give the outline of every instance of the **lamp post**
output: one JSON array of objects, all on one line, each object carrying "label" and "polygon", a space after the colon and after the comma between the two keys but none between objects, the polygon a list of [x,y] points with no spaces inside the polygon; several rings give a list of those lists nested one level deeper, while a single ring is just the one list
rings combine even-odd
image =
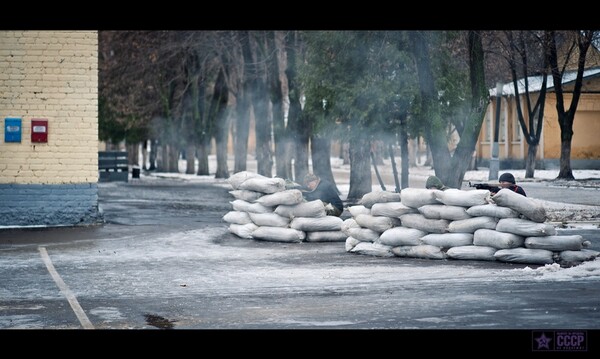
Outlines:
[{"label": "lamp post", "polygon": [[492,151],[491,155],[488,180],[495,180],[498,178],[499,166],[499,146],[498,142],[499,134],[499,129],[502,92],[503,84],[497,81],[496,88],[496,106],[495,117],[494,130],[493,134],[494,138],[492,146]]}]

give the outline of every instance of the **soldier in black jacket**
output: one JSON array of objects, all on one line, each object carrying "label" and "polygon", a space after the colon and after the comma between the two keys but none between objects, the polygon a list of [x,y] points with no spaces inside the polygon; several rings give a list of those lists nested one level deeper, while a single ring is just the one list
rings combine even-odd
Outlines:
[{"label": "soldier in black jacket", "polygon": [[524,196],[526,196],[526,194],[524,190],[521,186],[516,185],[515,177],[510,173],[506,172],[508,173],[503,173],[499,178],[500,189],[505,188],[507,188],[511,190]]},{"label": "soldier in black jacket", "polygon": [[319,177],[309,172],[304,179],[305,190],[303,191],[303,195],[306,200],[310,201],[319,199],[324,203],[327,215],[331,215],[339,217],[343,212],[343,203],[337,192],[337,188],[329,181],[320,179]]}]

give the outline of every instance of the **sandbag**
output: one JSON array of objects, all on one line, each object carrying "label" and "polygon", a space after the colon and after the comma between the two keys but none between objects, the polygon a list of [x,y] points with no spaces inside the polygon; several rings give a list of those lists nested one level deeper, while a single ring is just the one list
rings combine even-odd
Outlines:
[{"label": "sandbag", "polygon": [[376,242],[394,247],[399,246],[403,246],[418,245],[423,244],[420,239],[428,233],[417,229],[405,227],[395,227],[387,230],[382,233],[381,234]]},{"label": "sandbag", "polygon": [[496,248],[483,246],[473,245],[469,245],[465,246],[461,246],[449,248],[446,252],[447,256],[452,259],[471,260],[477,260],[496,261],[494,254],[497,250]]},{"label": "sandbag", "polygon": [[405,206],[417,209],[422,206],[429,204],[440,204],[436,199],[435,194],[437,192],[441,192],[440,190],[436,190],[419,188],[406,188],[401,190],[401,201]]},{"label": "sandbag", "polygon": [[347,207],[348,212],[350,213],[352,217],[355,217],[359,215],[360,214],[371,214],[371,209],[368,208],[362,205],[353,205],[355,206],[351,206]]},{"label": "sandbag", "polygon": [[395,256],[402,257],[407,257],[429,259],[444,259],[447,257],[445,252],[442,251],[439,247],[431,245],[423,244],[424,245],[410,246],[401,246],[392,248],[392,252]]},{"label": "sandbag", "polygon": [[543,236],[556,235],[556,230],[550,223],[540,223],[521,218],[504,218],[499,220],[496,226],[497,231],[512,233],[526,237],[533,236]]},{"label": "sandbag", "polygon": [[435,192],[435,196],[438,201],[444,204],[449,205],[459,206],[466,207],[471,207],[477,205],[488,204],[489,190],[463,190],[451,188],[444,191],[439,191]]},{"label": "sandbag", "polygon": [[585,249],[575,251],[571,250],[561,251],[559,254],[559,263],[567,265],[575,265],[585,261],[595,260],[594,259],[600,256],[600,251]]},{"label": "sandbag", "polygon": [[233,210],[238,211],[256,213],[269,213],[273,212],[273,208],[265,206],[259,203],[250,203],[243,200],[237,200],[237,199],[231,202]]},{"label": "sandbag", "polygon": [[290,223],[290,227],[298,230],[307,232],[310,231],[341,231],[342,224],[344,220],[338,217],[334,216],[325,216],[323,217],[314,218],[310,217],[296,217],[292,219]]},{"label": "sandbag", "polygon": [[418,211],[425,217],[429,219],[437,219],[458,220],[471,218],[472,216],[467,213],[465,207],[440,204],[433,204],[431,205],[425,205],[418,208]]},{"label": "sandbag", "polygon": [[497,220],[493,217],[481,216],[479,217],[474,217],[466,219],[453,221],[448,224],[448,231],[456,233],[474,233],[476,230],[485,228],[486,229],[495,229],[497,224]]},{"label": "sandbag", "polygon": [[401,199],[400,193],[385,191],[375,191],[364,194],[359,203],[359,204],[367,208],[371,208],[375,203],[396,202],[399,202]]},{"label": "sandbag", "polygon": [[492,247],[498,249],[507,249],[511,248],[522,247],[524,242],[524,237],[516,234],[487,229],[478,229],[474,234],[473,244],[477,246],[485,246]]},{"label": "sandbag", "polygon": [[544,249],[552,251],[582,250],[583,246],[584,240],[581,235],[554,235],[550,236],[541,236],[529,237],[525,238],[524,246],[527,248]]},{"label": "sandbag", "polygon": [[230,211],[224,215],[223,218],[224,221],[229,223],[236,224],[244,224],[253,223],[248,214],[248,212],[236,211]]},{"label": "sandbag", "polygon": [[346,241],[345,242],[345,249],[348,253],[349,252],[358,244],[362,242],[361,241],[355,238],[351,237],[347,237]]},{"label": "sandbag", "polygon": [[255,202],[260,203],[266,206],[270,206],[274,207],[280,205],[295,205],[300,203],[304,201],[304,199],[301,191],[297,189],[291,189],[265,195],[255,200]]},{"label": "sandbag", "polygon": [[241,238],[248,239],[252,239],[252,232],[258,228],[257,224],[252,223],[244,224],[235,224],[233,223],[229,225],[228,230],[232,233],[236,235]]},{"label": "sandbag", "polygon": [[474,237],[472,233],[432,233],[424,236],[420,239],[423,243],[436,246],[442,248],[450,248],[460,246],[468,246],[473,244],[473,237]]},{"label": "sandbag", "polygon": [[356,238],[361,241],[371,242],[375,242],[379,237],[380,233],[371,229],[359,227],[352,227],[354,228],[349,228],[343,231],[347,236]]},{"label": "sandbag", "polygon": [[251,220],[258,226],[284,227],[288,227],[290,220],[288,217],[284,217],[279,215],[275,213],[248,213]]},{"label": "sandbag", "polygon": [[326,216],[325,206],[321,200],[314,200],[307,202],[302,202],[296,205],[280,205],[275,208],[274,212],[282,216],[291,218],[298,217],[311,217],[315,218],[322,217]]},{"label": "sandbag", "polygon": [[507,207],[513,209],[532,221],[540,223],[544,222],[547,218],[545,209],[540,202],[525,196],[519,194],[509,189],[503,188],[494,195],[491,198],[493,202],[500,206]]},{"label": "sandbag", "polygon": [[250,178],[256,177],[260,177],[267,178],[263,176],[256,173],[251,172],[247,171],[240,171],[230,176],[227,180],[227,182],[232,186],[233,190],[237,190],[241,184],[245,181]]},{"label": "sandbag", "polygon": [[255,191],[270,194],[277,192],[284,191],[285,189],[285,180],[282,178],[270,178],[262,176],[255,176],[247,179],[241,183],[238,187],[238,189]]},{"label": "sandbag", "polygon": [[281,242],[293,242],[297,243],[301,242],[305,239],[306,235],[303,231],[301,231],[291,228],[276,227],[260,226],[252,232],[252,238],[261,240]]},{"label": "sandbag", "polygon": [[418,213],[417,209],[405,205],[401,202],[388,202],[384,203],[376,203],[372,206],[369,214],[376,216],[399,217],[405,214],[414,213]]},{"label": "sandbag", "polygon": [[343,232],[339,231],[310,231],[306,232],[306,236],[305,241],[308,242],[344,242],[348,238]]},{"label": "sandbag", "polygon": [[254,191],[246,190],[233,190],[228,192],[236,199],[240,199],[249,202],[253,202],[264,195],[264,193]]},{"label": "sandbag", "polygon": [[485,216],[497,218],[515,218],[519,217],[519,213],[511,208],[499,206],[495,204],[490,203],[488,204],[478,205],[470,207],[465,211],[472,216]]},{"label": "sandbag", "polygon": [[391,228],[395,227],[400,226],[401,222],[399,218],[386,217],[382,216],[375,216],[367,214],[360,214],[354,218],[357,223],[362,227],[371,229],[377,232],[382,233]]},{"label": "sandbag", "polygon": [[360,242],[350,250],[351,253],[355,253],[359,254],[375,256],[380,257],[392,257],[395,255],[391,251],[391,247],[384,245],[376,243],[366,242]]},{"label": "sandbag", "polygon": [[412,228],[418,229],[430,233],[443,233],[447,232],[449,221],[442,219],[429,219],[425,218],[422,214],[407,214],[400,217],[402,226]]},{"label": "sandbag", "polygon": [[534,264],[550,264],[554,263],[553,252],[548,250],[540,249],[535,249],[525,248],[519,247],[521,248],[501,249],[496,251],[494,255],[497,260],[505,262],[517,263]]}]

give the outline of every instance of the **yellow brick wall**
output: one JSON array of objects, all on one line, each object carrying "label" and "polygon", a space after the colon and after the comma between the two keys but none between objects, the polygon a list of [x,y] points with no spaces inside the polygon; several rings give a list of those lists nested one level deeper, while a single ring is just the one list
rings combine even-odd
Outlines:
[{"label": "yellow brick wall", "polygon": [[[0,31],[0,184],[52,184],[97,183],[98,179],[98,35],[97,31]],[[22,137],[20,143],[5,143],[5,122],[6,117],[22,119]],[[31,118],[48,119],[48,143],[31,143]]]}]

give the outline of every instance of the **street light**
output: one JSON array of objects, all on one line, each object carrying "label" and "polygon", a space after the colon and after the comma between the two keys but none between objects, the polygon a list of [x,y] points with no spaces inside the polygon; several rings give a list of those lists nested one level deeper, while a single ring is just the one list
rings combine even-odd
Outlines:
[{"label": "street light", "polygon": [[497,81],[496,88],[496,107],[494,129],[493,135],[494,139],[492,146],[492,150],[491,155],[488,180],[495,180],[498,178],[499,166],[499,146],[498,142],[499,132],[500,115],[502,92],[503,84]]}]

